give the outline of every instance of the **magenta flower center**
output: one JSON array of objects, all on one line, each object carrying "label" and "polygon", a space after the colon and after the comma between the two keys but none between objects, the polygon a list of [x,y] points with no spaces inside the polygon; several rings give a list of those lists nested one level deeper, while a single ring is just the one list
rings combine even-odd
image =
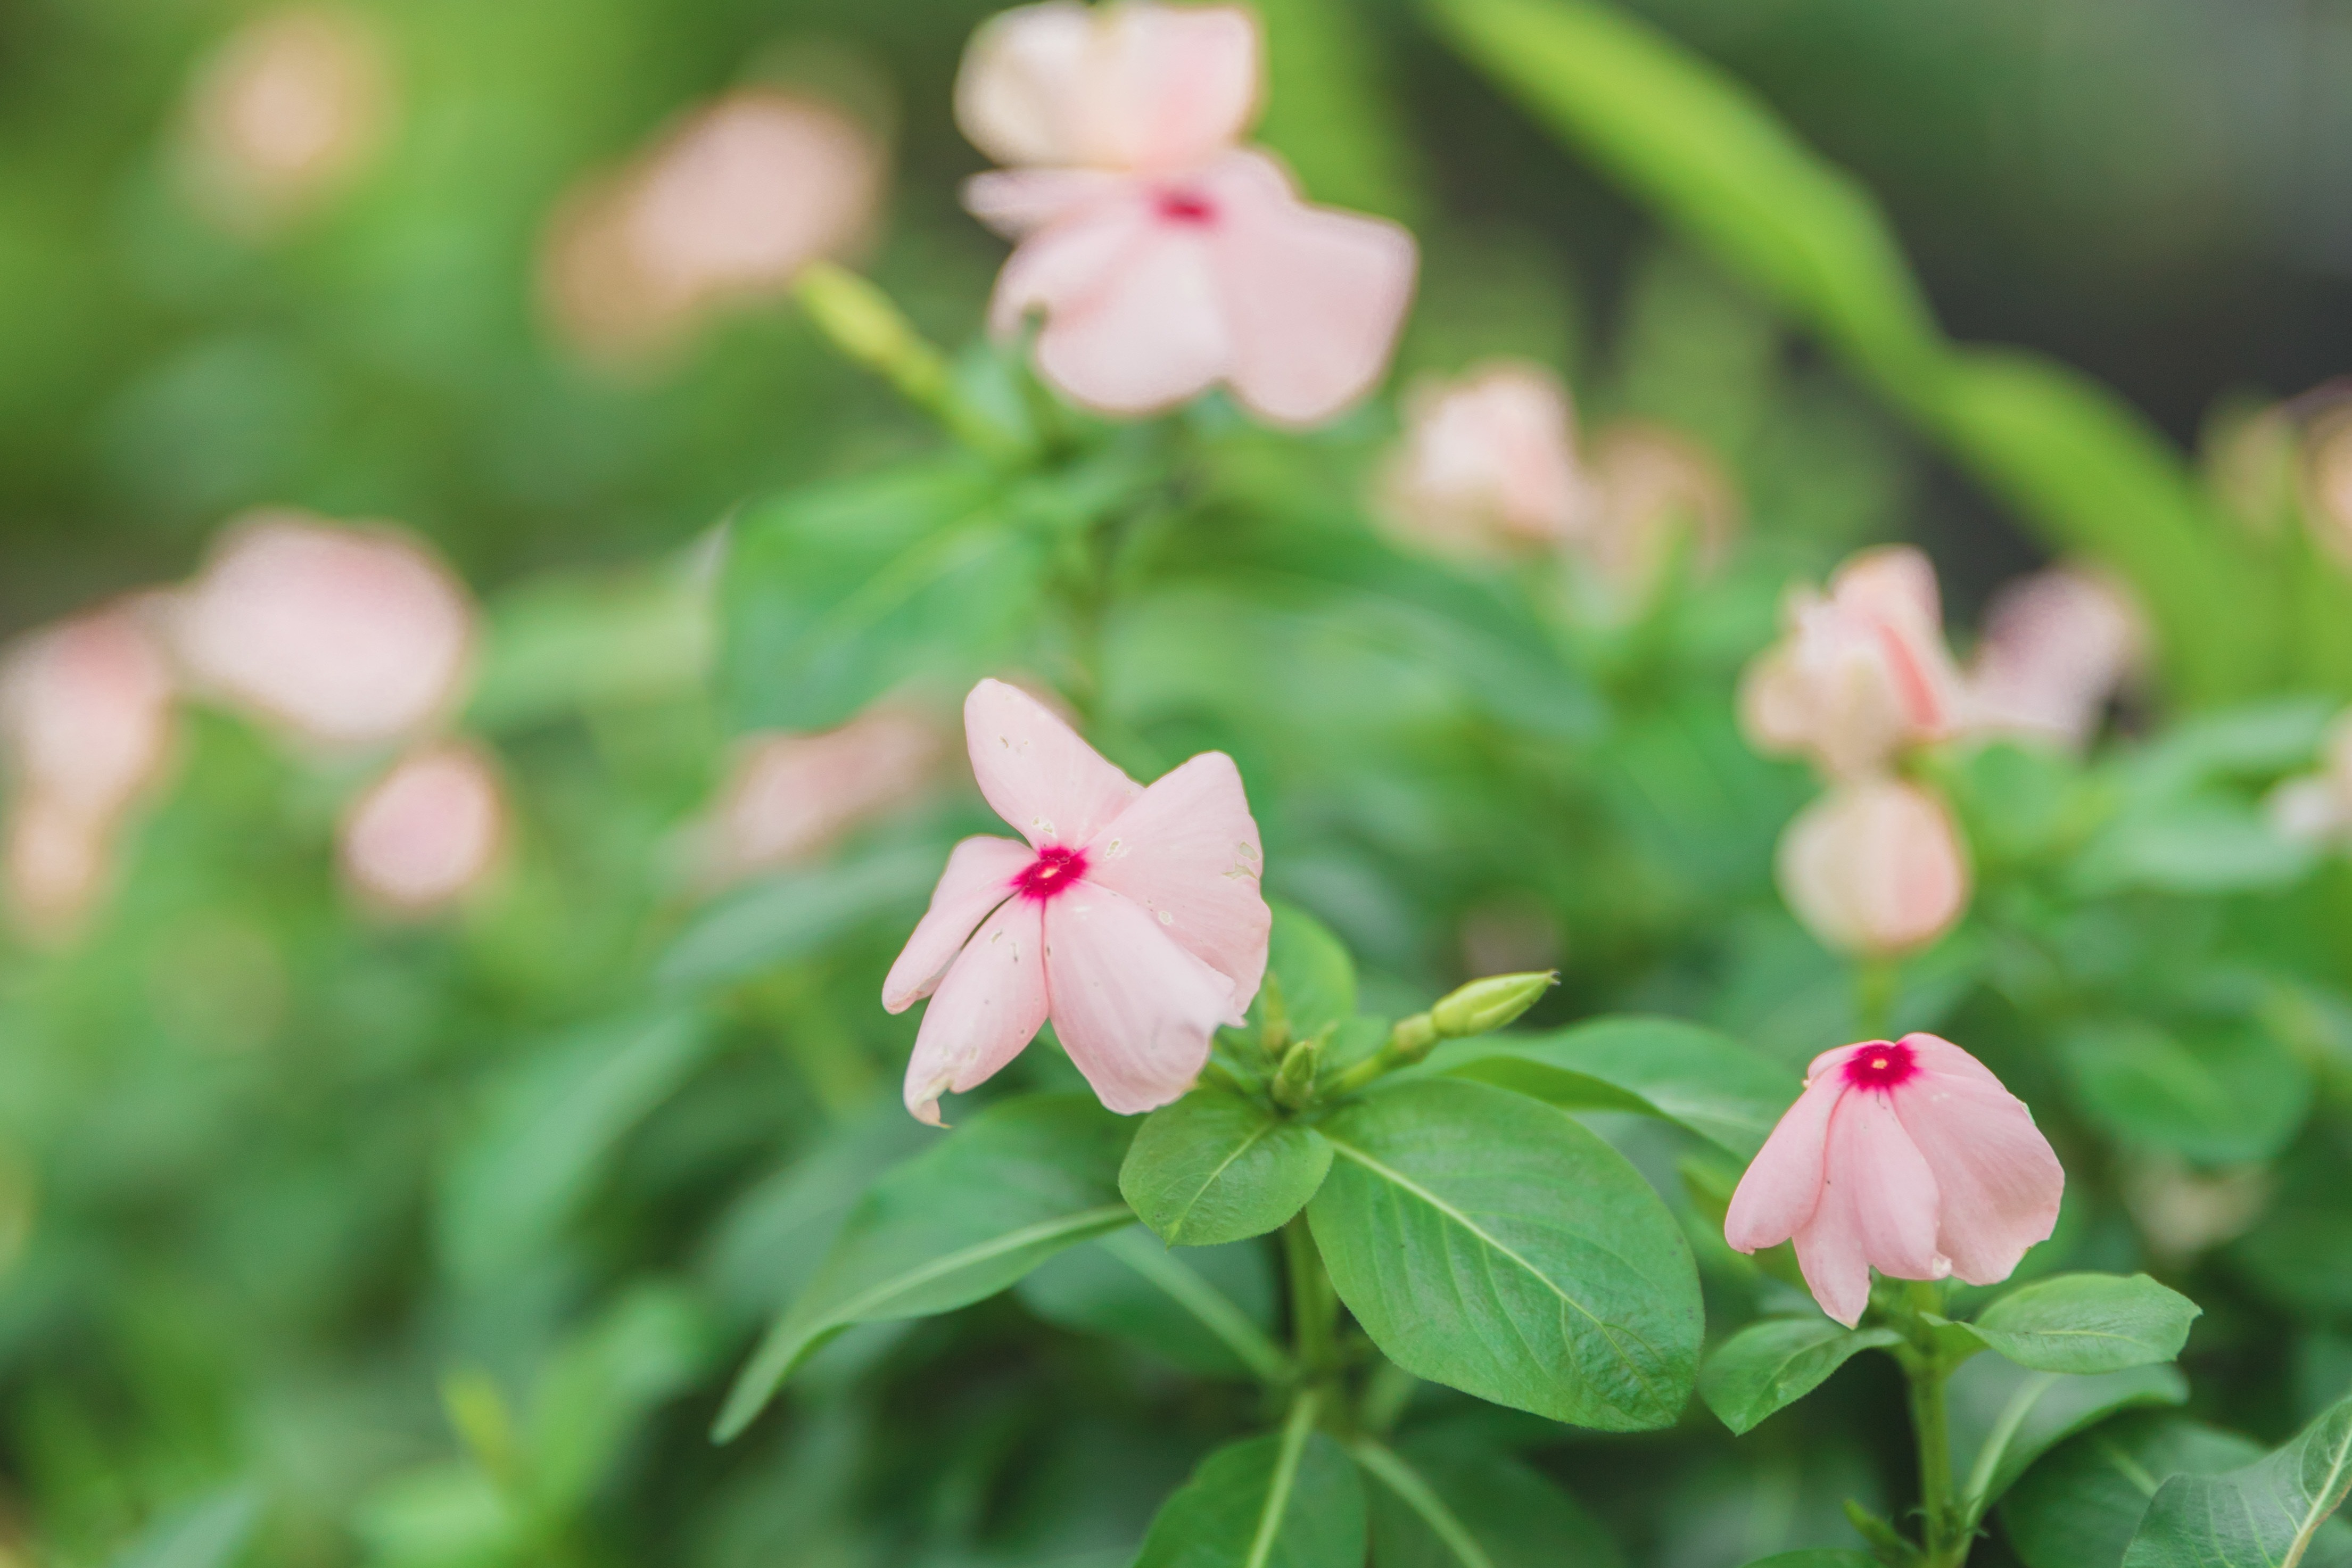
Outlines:
[{"label": "magenta flower center", "polygon": [[1911,1079],[1919,1070],[1911,1047],[1898,1042],[1874,1042],[1857,1048],[1843,1066],[1848,1083],[1853,1087],[1868,1089],[1890,1090]]},{"label": "magenta flower center", "polygon": [[1160,192],[1157,201],[1157,215],[1162,221],[1177,225],[1203,226],[1215,222],[1219,211],[1211,201],[1197,193],[1179,189]]},{"label": "magenta flower center", "polygon": [[1053,844],[1041,850],[1034,860],[1013,879],[1013,886],[1023,898],[1043,903],[1055,898],[1083,878],[1088,865],[1085,851]]}]

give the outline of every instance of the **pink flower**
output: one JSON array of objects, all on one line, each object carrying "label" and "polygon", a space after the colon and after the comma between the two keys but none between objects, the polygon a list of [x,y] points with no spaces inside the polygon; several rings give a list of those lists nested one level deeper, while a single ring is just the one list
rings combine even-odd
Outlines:
[{"label": "pink flower", "polygon": [[339,854],[345,878],[363,900],[390,914],[414,917],[436,911],[458,901],[482,883],[494,868],[505,836],[506,811],[502,788],[488,759],[472,746],[449,742],[405,758],[360,796],[341,825]]},{"label": "pink flower", "polygon": [[1538,363],[1509,360],[1491,362],[1454,381],[1426,380],[1414,386],[1407,399],[1405,439],[1383,477],[1382,510],[1408,540],[1453,554],[1482,559],[1560,546],[1576,533],[1593,498],[1577,462],[1570,394],[1556,375]]},{"label": "pink flower", "polygon": [[2051,1236],[2063,1188],[2063,1171],[2026,1107],[1973,1057],[1938,1037],[1916,1032],[1896,1042],[1869,1041],[1824,1052],[1811,1064],[1804,1092],[1780,1122],[1745,1173],[1728,1207],[1725,1235],[1731,1247],[1747,1253],[1792,1239],[1805,1279],[1826,1314],[1852,1328],[1868,1303],[1871,1268],[1891,1278],[1933,1280],[1953,1275],[1973,1285],[2006,1280],[2029,1247]]},{"label": "pink flower", "polygon": [[419,542],[389,528],[338,525],[290,510],[253,513],[233,526],[204,571],[182,594],[170,619],[174,650],[193,686],[326,747],[368,746],[404,738],[445,715],[464,696],[474,637],[473,605],[462,586]]},{"label": "pink flower", "polygon": [[341,186],[364,168],[385,142],[394,104],[385,42],[366,16],[337,7],[299,5],[262,16],[237,30],[191,84],[186,152],[194,194],[225,225],[240,229],[264,228]]},{"label": "pink flower", "polygon": [[1752,743],[1768,753],[1805,753],[1832,775],[1852,776],[1881,768],[1902,749],[1945,738],[1954,731],[1960,706],[1960,679],[1944,641],[1935,571],[1924,554],[1906,546],[1863,552],[1833,574],[1827,597],[1801,589],[1790,600],[1790,636],[1750,665],[1741,689],[1741,719]]},{"label": "pink flower", "polygon": [[1984,634],[1968,674],[1968,726],[1975,731],[2042,740],[2079,750],[2097,731],[2111,697],[2146,665],[2151,641],[2147,621],[2126,588],[2104,574],[2062,566],[2005,584],[1987,610]]},{"label": "pink flower", "polygon": [[1903,781],[1878,777],[1841,784],[1799,815],[1783,836],[1777,858],[1778,881],[1793,913],[1827,946],[1848,952],[1885,957],[1925,946],[1942,935],[1967,908],[1969,876],[1957,828],[1940,799],[1926,789]]},{"label": "pink flower", "polygon": [[1200,1074],[1218,1024],[1239,1025],[1265,972],[1271,915],[1260,893],[1261,846],[1234,763],[1221,752],[1198,755],[1144,789],[1109,763],[1034,698],[992,679],[975,687],[964,707],[972,770],[987,802],[1028,841],[974,837],[956,846],[926,914],[886,978],[882,1002],[893,1014],[930,994],[905,1081],[905,1103],[918,1119],[938,1125],[940,1093],[971,1089],[1004,1067],[1050,1017],[1062,1045],[1106,1106],[1122,1114],[1151,1110],[1179,1098]]},{"label": "pink flower", "polygon": [[819,734],[772,734],[752,740],[738,757],[709,826],[707,858],[710,874],[723,881],[794,863],[817,852],[856,825],[919,798],[937,784],[944,738],[933,724],[908,713],[877,708],[835,730]]},{"label": "pink flower", "polygon": [[1601,591],[1603,613],[1619,618],[1651,605],[1671,563],[1681,552],[1687,569],[1698,574],[1721,562],[1739,520],[1739,497],[1710,452],[1670,427],[1642,420],[1622,420],[1600,430],[1593,441],[1588,467],[1596,500],[1575,548]]},{"label": "pink flower", "polygon": [[1248,13],[1231,6],[1176,7],[1133,0],[1092,8],[1068,0],[1048,0],[996,16],[975,36],[958,80],[958,120],[973,143],[1013,168],[975,177],[965,195],[973,214],[1020,243],[1000,278],[990,311],[992,330],[1009,335],[1033,310],[1045,317],[1034,351],[1041,373],[1079,404],[1125,416],[1171,408],[1223,382],[1255,413],[1296,426],[1328,419],[1370,390],[1384,370],[1412,291],[1416,253],[1411,236],[1392,223],[1305,205],[1286,171],[1267,154],[1237,145],[1255,115],[1258,94],[1257,30]]}]

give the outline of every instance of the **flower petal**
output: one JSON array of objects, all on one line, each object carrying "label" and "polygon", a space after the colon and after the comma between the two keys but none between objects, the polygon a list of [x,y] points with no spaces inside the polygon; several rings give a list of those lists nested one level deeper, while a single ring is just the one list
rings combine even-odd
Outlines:
[{"label": "flower petal", "polygon": [[1264,854],[1237,767],[1223,752],[1199,754],[1153,783],[1088,844],[1088,880],[1123,895],[1150,912],[1178,944],[1233,982],[1234,1005],[1244,1009],[1255,994],[1266,964],[1271,915],[1259,888]]},{"label": "flower petal", "polygon": [[976,780],[990,806],[1037,847],[1052,843],[1080,847],[1142,793],[1141,787],[1098,754],[1064,721],[1033,696],[993,679],[982,680],[967,697],[964,712],[968,748]]},{"label": "flower petal", "polygon": [[1217,161],[1203,181],[1220,213],[1214,248],[1216,276],[1233,344],[1230,381],[1236,397],[1272,421],[1304,425],[1328,420],[1372,390],[1385,370],[1413,289],[1417,252],[1410,233],[1387,221],[1303,204],[1282,168],[1264,153],[1238,151]]},{"label": "flower petal", "polygon": [[944,1090],[965,1091],[992,1077],[1030,1042],[1046,1017],[1047,1006],[1040,905],[1015,899],[1001,906],[962,950],[926,1009],[905,1079],[904,1100],[910,1112],[926,1123],[940,1125],[937,1099]]},{"label": "flower petal", "polygon": [[[967,181],[961,194],[966,209],[997,233],[1016,239],[1073,214],[1090,204],[1124,192],[1127,183],[1123,176],[1104,171],[1081,169],[1018,169],[983,173]],[[1029,308],[1024,304],[1015,310],[1010,325],[1017,325],[1020,311]]]},{"label": "flower petal", "polygon": [[1046,930],[1047,978],[1053,1021],[1065,1049],[1108,1109],[1125,1114],[1152,1110],[1176,1100],[1192,1085],[1208,1057],[1211,1033],[1219,1023],[1241,1024],[1231,981],[1179,945],[1149,912],[1118,893],[1087,879],[1062,895],[1048,908]]},{"label": "flower petal", "polygon": [[1012,893],[1012,879],[1032,861],[1032,851],[1013,841],[985,836],[967,838],[955,846],[925,914],[886,977],[881,998],[887,1012],[898,1014],[934,990],[980,922]]},{"label": "flower petal", "polygon": [[[2048,1237],[2054,1229],[2063,1189],[2063,1170],[2026,1106],[1965,1052],[1930,1036],[1907,1036],[1923,1070],[1894,1091],[1894,1110],[1931,1172],[1941,1196],[1937,1248],[1949,1258],[1953,1272],[1969,1284],[1990,1285],[2009,1279],[2028,1247]],[[1967,1068],[1955,1071],[1954,1057]]]},{"label": "flower petal", "polygon": [[[1841,1070],[1843,1056],[1857,1047],[1848,1047],[1817,1060],[1802,1094],[1784,1114],[1742,1176],[1726,1215],[1725,1238],[1736,1250],[1749,1253],[1787,1241],[1810,1221],[1822,1199],[1827,1139],[1832,1113],[1846,1086]],[[1837,1059],[1828,1071],[1822,1064],[1833,1058]]]},{"label": "flower petal", "polygon": [[1934,1176],[1882,1091],[1862,1090],[1843,1095],[1831,1117],[1821,1204],[1794,1238],[1801,1268],[1817,1300],[1830,1316],[1853,1327],[1868,1303],[1870,1268],[1902,1279],[1938,1279],[1950,1273],[1950,1262],[1937,1251],[1938,1194]]}]

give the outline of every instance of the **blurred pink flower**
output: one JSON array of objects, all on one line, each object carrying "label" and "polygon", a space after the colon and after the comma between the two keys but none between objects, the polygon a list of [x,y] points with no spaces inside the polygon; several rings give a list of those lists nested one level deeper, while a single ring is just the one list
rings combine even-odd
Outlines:
[{"label": "blurred pink flower", "polygon": [[1725,1233],[1731,1247],[1747,1253],[1792,1239],[1806,1282],[1827,1315],[1853,1328],[1868,1304],[1871,1268],[1893,1279],[1936,1279],[1955,1276],[1972,1285],[1992,1285],[2009,1278],[2028,1248],[2049,1237],[2056,1224],[2064,1173],[2026,1107],[1973,1057],[1938,1037],[1916,1032],[1896,1042],[1870,1041],[1825,1051],[1811,1064],[1804,1092],[1783,1117],[1744,1175],[1728,1207]]},{"label": "blurred pink flower", "polygon": [[873,226],[885,176],[883,149],[848,115],[826,104],[770,89],[734,93],[689,113],[646,152],[618,172],[591,180],[562,207],[550,233],[544,267],[546,294],[560,326],[583,350],[619,353],[654,347],[690,327],[700,315],[735,301],[772,297],[787,289],[808,263],[855,248]]},{"label": "blurred pink flower", "polygon": [[708,868],[716,879],[726,880],[798,862],[822,849],[856,826],[919,797],[935,786],[945,751],[942,737],[932,724],[911,713],[877,708],[823,734],[771,734],[751,739],[739,754],[709,827]]},{"label": "blurred pink flower", "polygon": [[1477,366],[1457,379],[1423,378],[1407,395],[1404,439],[1382,475],[1381,510],[1405,539],[1440,552],[1477,560],[1562,547],[1583,526],[1595,498],[1579,465],[1569,390],[1551,371],[1530,362],[1502,360]]},{"label": "blurred pink flower", "polygon": [[107,889],[114,870],[116,849],[114,824],[78,813],[54,796],[34,794],[12,801],[6,822],[4,870],[9,913],[18,930],[37,942],[62,943],[74,937]]},{"label": "blurred pink flower", "polygon": [[2126,589],[2102,573],[2062,566],[2011,582],[1996,595],[1987,612],[1984,633],[1967,676],[1966,722],[1974,731],[2049,741],[2073,749],[2087,744],[2103,721],[2107,703],[2147,663],[2151,639],[2147,619]]},{"label": "blurred pink flower", "polygon": [[366,902],[388,913],[410,918],[446,909],[482,884],[497,864],[505,837],[506,810],[503,789],[490,762],[478,748],[462,742],[444,742],[404,758],[353,801],[339,830],[339,857],[347,882]]},{"label": "blurred pink flower", "polygon": [[1382,374],[1412,293],[1416,252],[1411,235],[1390,222],[1306,205],[1286,172],[1266,153],[1237,145],[1255,112],[1259,72],[1257,27],[1247,13],[1232,6],[1180,7],[1128,0],[1097,7],[1051,0],[999,15],[976,34],[958,80],[958,120],[973,142],[1013,168],[975,177],[965,191],[971,212],[1020,244],[1001,275],[990,311],[993,330],[1009,335],[1034,310],[1045,317],[1035,348],[1040,372],[1080,405],[1125,416],[1172,407],[1222,382],[1251,410],[1274,422],[1301,426],[1328,419],[1368,393]]},{"label": "blurred pink flower", "polygon": [[188,110],[190,173],[198,196],[221,220],[234,227],[265,226],[344,184],[368,163],[385,139],[393,101],[387,48],[374,24],[362,13],[331,5],[299,5],[260,16],[239,29],[204,67],[192,86]]},{"label": "blurred pink flower", "polygon": [[1887,777],[1842,783],[1796,817],[1783,835],[1777,858],[1778,880],[1784,897],[1796,916],[1824,945],[1846,952],[1885,957],[1925,946],[1942,935],[1966,910],[1969,876],[1957,827],[1938,797],[1918,785]]},{"label": "blurred pink flower", "polygon": [[1263,853],[1236,767],[1223,753],[1199,754],[1145,789],[1110,764],[1035,699],[996,680],[983,680],[966,700],[965,723],[971,763],[983,796],[1028,844],[980,836],[958,844],[925,915],[885,980],[883,1005],[895,1014],[930,994],[904,1085],[906,1104],[917,1118],[937,1125],[940,1094],[971,1089],[1005,1066],[1050,1017],[1062,1045],[1106,1106],[1122,1114],[1149,1110],[1181,1096],[1202,1069],[1215,1026],[1240,1022],[1264,975],[1271,916],[1258,889]]},{"label": "blurred pink flower", "polygon": [[1853,776],[1881,768],[1904,748],[1948,737],[1958,722],[1962,684],[1943,638],[1936,575],[1926,555],[1910,547],[1883,547],[1854,555],[1832,575],[1826,596],[1803,588],[1791,595],[1787,614],[1790,635],[1751,663],[1741,684],[1741,719],[1752,744],[1769,753],[1804,752],[1832,776]]},{"label": "blurred pink flower", "polygon": [[386,743],[415,733],[451,711],[465,695],[475,634],[473,605],[462,585],[418,540],[388,527],[333,524],[308,514],[282,510],[254,513],[232,524],[200,575],[181,592],[169,617],[173,647],[193,689],[253,712],[322,747],[356,747]]},{"label": "blurred pink flower", "polygon": [[1694,574],[1702,574],[1721,563],[1739,521],[1739,498],[1718,463],[1703,447],[1668,426],[1643,420],[1622,420],[1601,429],[1594,438],[1587,468],[1595,499],[1574,548],[1604,592],[1604,609],[1619,617],[1638,612],[1654,602],[1670,565],[1680,554]]}]

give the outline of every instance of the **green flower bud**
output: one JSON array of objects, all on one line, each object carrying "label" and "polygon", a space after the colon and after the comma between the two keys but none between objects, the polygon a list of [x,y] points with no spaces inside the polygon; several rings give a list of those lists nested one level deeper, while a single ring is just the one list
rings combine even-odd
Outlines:
[{"label": "green flower bud", "polygon": [[1429,1014],[1438,1037],[1458,1038],[1486,1034],[1505,1026],[1521,1016],[1558,981],[1557,971],[1490,976],[1468,983],[1438,1002]]},{"label": "green flower bud", "polygon": [[1313,1100],[1325,1035],[1319,1034],[1294,1043],[1282,1058],[1270,1090],[1272,1097],[1278,1105],[1294,1110],[1302,1108]]}]

